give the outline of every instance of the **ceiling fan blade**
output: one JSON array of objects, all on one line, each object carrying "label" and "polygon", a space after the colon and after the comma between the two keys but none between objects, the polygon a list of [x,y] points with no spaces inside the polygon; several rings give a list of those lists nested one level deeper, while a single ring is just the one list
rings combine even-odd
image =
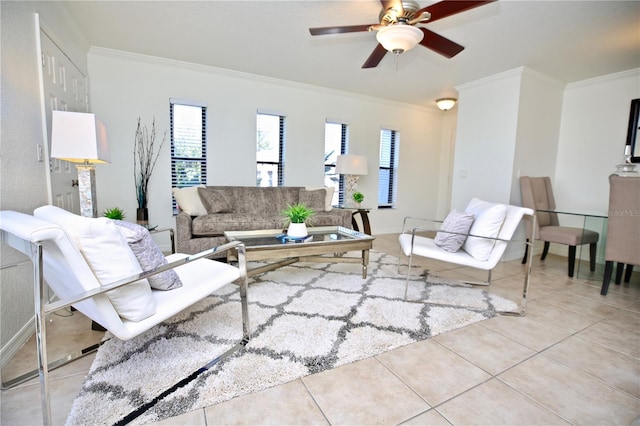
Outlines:
[{"label": "ceiling fan blade", "polygon": [[494,0],[466,1],[465,0],[444,0],[426,7],[417,11],[414,15],[418,16],[424,12],[427,12],[431,14],[431,18],[427,22],[432,22],[446,17],[472,9],[496,1]]},{"label": "ceiling fan blade", "polygon": [[434,51],[448,58],[451,58],[464,50],[464,47],[448,39],[425,28],[420,28],[424,34],[424,36],[420,44],[425,47]]},{"label": "ceiling fan blade", "polygon": [[338,34],[355,32],[370,31],[370,27],[377,24],[360,25],[346,26],[327,27],[323,27],[309,28],[310,34],[314,36],[317,35],[323,35]]},{"label": "ceiling fan blade", "polygon": [[377,66],[383,58],[388,51],[380,44],[378,44],[371,54],[362,66],[362,68],[373,68]]}]

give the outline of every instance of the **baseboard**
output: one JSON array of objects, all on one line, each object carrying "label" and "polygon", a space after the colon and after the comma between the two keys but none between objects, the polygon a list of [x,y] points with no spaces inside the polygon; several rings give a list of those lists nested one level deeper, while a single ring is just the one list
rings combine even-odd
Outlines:
[{"label": "baseboard", "polygon": [[35,319],[31,318],[9,341],[5,346],[0,349],[0,364],[3,368],[7,364],[32,336],[35,332]]}]

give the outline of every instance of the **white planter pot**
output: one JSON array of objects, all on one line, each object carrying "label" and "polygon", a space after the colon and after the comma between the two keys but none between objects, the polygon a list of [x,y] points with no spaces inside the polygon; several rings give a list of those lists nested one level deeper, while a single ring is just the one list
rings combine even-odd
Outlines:
[{"label": "white planter pot", "polygon": [[308,235],[306,225],[305,223],[290,223],[287,232],[288,236],[293,237],[304,237]]}]

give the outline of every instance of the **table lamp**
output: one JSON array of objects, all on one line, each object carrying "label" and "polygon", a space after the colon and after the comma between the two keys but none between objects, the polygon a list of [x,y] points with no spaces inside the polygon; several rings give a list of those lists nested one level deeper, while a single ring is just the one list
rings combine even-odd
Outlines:
[{"label": "table lamp", "polygon": [[78,173],[78,180],[81,215],[87,217],[97,217],[97,206],[94,164],[109,163],[110,159],[105,126],[94,114],[62,111],[52,111],[51,157],[75,163]]},{"label": "table lamp", "polygon": [[336,160],[336,174],[346,175],[346,188],[345,193],[347,205],[354,205],[353,195],[357,190],[357,181],[360,175],[368,175],[367,160],[366,156],[352,155],[339,155]]}]

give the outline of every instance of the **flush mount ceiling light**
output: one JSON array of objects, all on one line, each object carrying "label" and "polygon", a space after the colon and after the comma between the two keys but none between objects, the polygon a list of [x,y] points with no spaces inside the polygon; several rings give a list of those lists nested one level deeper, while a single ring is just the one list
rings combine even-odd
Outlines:
[{"label": "flush mount ceiling light", "polygon": [[457,100],[458,99],[452,98],[440,98],[442,99],[438,99],[435,101],[437,106],[440,110],[445,111],[450,110],[456,104]]},{"label": "flush mount ceiling light", "polygon": [[400,54],[414,47],[423,39],[424,35],[422,31],[414,26],[401,23],[383,27],[379,29],[376,35],[377,41],[387,50],[396,54]]}]

